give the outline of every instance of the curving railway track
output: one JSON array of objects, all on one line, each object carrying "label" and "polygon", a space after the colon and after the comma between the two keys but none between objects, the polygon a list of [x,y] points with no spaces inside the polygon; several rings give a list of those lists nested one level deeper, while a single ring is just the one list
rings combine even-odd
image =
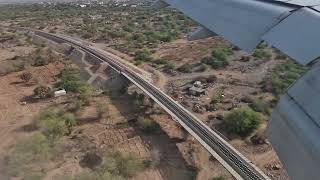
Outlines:
[{"label": "curving railway track", "polygon": [[225,140],[221,136],[218,132],[211,129],[178,103],[152,84],[146,80],[137,73],[126,66],[108,57],[107,57],[96,49],[83,44],[78,41],[65,36],[51,34],[40,31],[32,31],[37,35],[50,39],[59,43],[67,43],[76,48],[79,48],[103,61],[105,61],[110,64],[110,66],[116,70],[137,86],[147,94],[173,117],[213,155],[236,179],[257,180],[264,180],[269,179],[266,175],[239,152],[235,149]]}]

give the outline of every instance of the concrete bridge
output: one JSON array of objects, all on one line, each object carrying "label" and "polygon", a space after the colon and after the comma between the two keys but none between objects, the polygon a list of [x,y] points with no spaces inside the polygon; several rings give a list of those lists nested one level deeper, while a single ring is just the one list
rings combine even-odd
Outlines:
[{"label": "concrete bridge", "polygon": [[69,52],[71,57],[82,70],[85,78],[90,82],[101,87],[121,88],[130,82],[136,85],[164,109],[168,113],[185,129],[208,150],[208,152],[216,158],[236,179],[248,179],[252,180],[269,179],[266,175],[239,152],[228,143],[225,139],[221,137],[220,133],[210,128],[186,109],[158,88],[153,85],[151,81],[147,78],[134,67],[119,61],[112,57],[106,55],[100,50],[82,42],[63,35],[56,35],[47,33],[40,31],[30,31],[35,34],[33,39],[37,39],[40,41],[45,41],[44,38],[49,40],[49,46],[53,47],[60,52]]}]

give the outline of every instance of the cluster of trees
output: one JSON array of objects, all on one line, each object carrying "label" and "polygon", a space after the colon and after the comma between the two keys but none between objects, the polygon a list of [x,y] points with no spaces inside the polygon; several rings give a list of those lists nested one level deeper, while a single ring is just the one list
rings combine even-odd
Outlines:
[{"label": "cluster of trees", "polygon": [[288,87],[300,77],[308,68],[308,67],[297,64],[292,61],[287,61],[286,63],[282,64],[275,68],[270,76],[266,77],[265,81],[264,82],[264,89],[269,92],[273,93],[278,97],[286,91]]},{"label": "cluster of trees", "polygon": [[81,105],[85,105],[89,104],[91,99],[94,94],[94,91],[92,87],[85,81],[81,78],[80,71],[78,68],[70,66],[68,66],[62,71],[60,79],[60,83],[58,85],[61,89],[65,89],[68,92],[72,92],[78,94],[78,101]]},{"label": "cluster of trees", "polygon": [[209,65],[213,68],[216,69],[220,69],[225,67],[229,65],[229,62],[228,57],[233,54],[233,52],[231,48],[221,46],[216,48],[212,51],[212,54],[210,55],[212,56],[203,58],[201,62],[205,64]]}]

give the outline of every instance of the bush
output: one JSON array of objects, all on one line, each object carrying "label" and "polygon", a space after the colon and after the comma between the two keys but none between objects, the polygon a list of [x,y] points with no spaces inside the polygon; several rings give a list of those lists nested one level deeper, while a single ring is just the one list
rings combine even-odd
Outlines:
[{"label": "bush", "polygon": [[269,59],[273,56],[272,55],[268,50],[260,49],[256,49],[253,54],[253,56],[257,59]]},{"label": "bush", "polygon": [[88,105],[89,104],[91,100],[93,95],[94,95],[94,91],[92,87],[89,84],[85,83],[83,85],[79,87],[79,98],[80,102],[84,105]]},{"label": "bush", "polygon": [[241,109],[237,109],[233,110],[226,116],[224,124],[225,129],[230,133],[234,133],[239,135],[241,136],[245,136],[249,134],[259,127],[259,126],[261,122],[261,115],[248,108],[239,108]]},{"label": "bush", "polygon": [[72,67],[68,67],[64,69],[61,75],[60,89],[61,87],[67,91],[68,91],[76,93],[79,93],[79,98],[80,104],[84,105],[89,103],[91,99],[94,94],[94,91],[92,87],[86,82],[81,79],[80,73],[79,69]]},{"label": "bush", "polygon": [[135,59],[136,61],[140,61],[143,62],[152,60],[151,54],[152,55],[151,51],[148,49],[144,49],[141,51],[137,51],[135,55]]},{"label": "bush", "polygon": [[164,59],[160,58],[162,59],[158,59],[154,61],[155,64],[162,65],[166,65],[170,62],[168,60]]},{"label": "bush", "polygon": [[74,115],[70,113],[67,113],[59,109],[54,108],[50,108],[40,113],[40,115],[36,122],[37,127],[40,128],[41,132],[52,142],[54,142],[61,137],[67,134],[70,134],[73,128],[76,124],[76,119]]},{"label": "bush", "polygon": [[72,67],[67,67],[62,71],[61,78],[60,86],[67,91],[75,92],[79,92],[79,88],[85,83],[81,78],[79,69]]},{"label": "bush", "polygon": [[102,174],[106,173],[107,172],[111,174],[112,175],[120,177],[129,178],[133,176],[139,172],[145,169],[145,166],[143,162],[134,156],[132,155],[123,155],[118,152],[114,152],[116,153],[111,153],[104,156],[103,163],[102,165],[98,171]]},{"label": "bush", "polygon": [[279,66],[275,68],[271,75],[268,79],[266,79],[264,87],[266,91],[269,91],[273,93],[278,97],[286,91],[288,87],[300,77],[308,68],[308,67],[300,65],[290,61],[287,62],[287,63],[279,65]]},{"label": "bush", "polygon": [[39,86],[37,87],[33,90],[34,94],[34,96],[35,98],[44,99],[48,97],[50,97],[51,93],[51,88],[49,87],[43,86]]},{"label": "bush", "polygon": [[34,61],[33,65],[36,66],[43,66],[49,64],[48,60],[47,60],[44,58],[40,56],[37,56],[35,60]]},{"label": "bush", "polygon": [[214,50],[213,49],[212,55],[211,57],[207,57],[203,58],[201,62],[205,64],[209,65],[213,68],[216,69],[220,69],[225,67],[229,65],[228,57],[233,54],[232,49],[223,47],[219,47]]},{"label": "bush", "polygon": [[164,69],[170,70],[174,70],[176,68],[174,64],[169,62],[169,63],[165,65]]},{"label": "bush", "polygon": [[139,117],[137,121],[138,126],[143,130],[141,131],[147,132],[145,133],[149,133],[153,131],[158,128],[158,124],[154,121],[152,119],[141,117]]},{"label": "bush", "polygon": [[32,78],[32,76],[33,78],[32,73],[28,72],[25,72],[20,75],[20,79],[24,81],[25,82],[29,82]]},{"label": "bush", "polygon": [[16,176],[25,177],[24,179],[28,179],[26,177],[35,177],[35,174],[37,177],[41,176],[42,178],[42,173],[34,170],[33,169],[32,165],[38,163],[38,164],[47,162],[49,160],[55,156],[56,151],[46,137],[40,133],[33,135],[30,139],[20,142],[15,146],[14,150],[10,155],[8,161],[8,166],[9,174],[12,176]]},{"label": "bush", "polygon": [[254,111],[259,112],[268,113],[269,107],[270,107],[268,103],[267,103],[261,99],[255,99],[250,105],[250,106]]}]

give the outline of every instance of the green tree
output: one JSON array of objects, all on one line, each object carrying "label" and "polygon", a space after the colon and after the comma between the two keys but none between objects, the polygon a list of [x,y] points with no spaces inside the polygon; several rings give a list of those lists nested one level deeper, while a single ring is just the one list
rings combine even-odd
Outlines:
[{"label": "green tree", "polygon": [[50,108],[40,113],[40,115],[36,122],[37,127],[39,127],[41,131],[51,142],[55,142],[58,139],[67,134],[71,133],[71,132],[73,128],[76,124],[76,119],[74,115],[70,113],[67,113],[59,109],[55,108]]},{"label": "green tree", "polygon": [[137,61],[141,61],[143,62],[152,60],[151,54],[152,55],[151,51],[148,49],[144,49],[140,51],[137,51],[136,53],[135,60]]},{"label": "green tree", "polygon": [[240,109],[235,109],[230,112],[226,117],[224,122],[224,126],[226,130],[230,133],[234,133],[243,136],[245,136],[249,134],[254,130],[258,128],[261,122],[261,118],[260,114],[248,108],[238,108]]},{"label": "green tree", "polygon": [[157,129],[158,128],[158,124],[153,120],[149,118],[141,117],[139,117],[137,121],[138,126],[142,129],[142,131],[149,133]]},{"label": "green tree", "polygon": [[43,86],[39,86],[37,87],[33,90],[34,92],[34,96],[35,98],[44,99],[50,96],[51,94],[51,88],[49,87]]},{"label": "green tree", "polygon": [[218,69],[223,68],[229,65],[228,57],[233,54],[233,53],[232,49],[224,47],[220,46],[222,47],[218,47],[213,50],[212,55],[211,57],[206,57],[202,59],[202,63],[208,64],[209,65],[213,68]]}]

